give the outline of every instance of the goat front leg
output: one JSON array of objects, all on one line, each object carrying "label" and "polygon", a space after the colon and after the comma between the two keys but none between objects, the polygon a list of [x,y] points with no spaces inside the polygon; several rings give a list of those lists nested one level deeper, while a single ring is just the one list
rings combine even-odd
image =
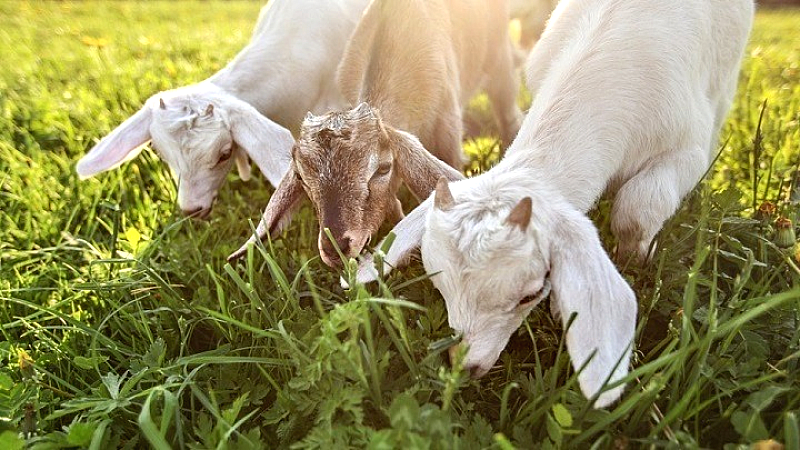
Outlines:
[{"label": "goat front leg", "polygon": [[683,199],[703,176],[709,165],[709,154],[703,146],[697,145],[677,152],[666,152],[652,159],[641,171],[624,183],[617,193],[612,210],[612,230],[618,241],[616,256],[618,262],[627,262],[631,257],[640,264],[644,263],[650,258],[649,249],[651,242],[664,223],[677,209]]}]

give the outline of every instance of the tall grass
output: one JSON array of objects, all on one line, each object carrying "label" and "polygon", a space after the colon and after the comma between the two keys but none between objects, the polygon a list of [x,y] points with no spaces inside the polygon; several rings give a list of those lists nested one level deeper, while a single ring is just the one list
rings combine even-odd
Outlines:
[{"label": "tall grass", "polygon": [[[136,110],[154,92],[199,80],[219,69],[248,39],[259,5],[247,2],[132,2],[76,3],[0,2],[0,212],[0,448],[271,448],[275,447],[470,448],[743,448],[769,438],[800,449],[798,376],[800,271],[797,252],[774,244],[774,216],[758,217],[753,210],[769,200],[779,213],[797,222],[800,127],[800,14],[794,11],[762,12],[758,16],[735,105],[722,134],[721,154],[710,174],[662,230],[651,265],[621,268],[637,293],[640,309],[633,369],[622,401],[606,410],[593,410],[580,393],[563,344],[563,329],[543,307],[536,310],[513,337],[497,366],[481,381],[468,380],[458,365],[449,367],[442,352],[453,342],[442,300],[416,263],[378,284],[344,291],[317,257],[315,220],[305,208],[281,238],[252,250],[243,264],[232,267],[223,258],[244,240],[272,191],[261,179],[243,183],[231,174],[210,222],[186,221],[175,210],[175,186],[166,167],[149,151],[116,171],[85,181],[77,180],[73,164],[93,143]],[[474,160],[471,172],[485,170],[497,157],[492,136],[484,136],[466,144]],[[591,215],[611,249],[608,200],[602,200]],[[484,102],[477,99],[472,114],[486,118]]]}]

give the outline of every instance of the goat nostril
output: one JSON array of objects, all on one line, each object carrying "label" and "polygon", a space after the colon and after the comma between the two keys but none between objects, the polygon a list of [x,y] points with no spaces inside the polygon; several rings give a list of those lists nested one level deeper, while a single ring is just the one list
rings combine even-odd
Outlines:
[{"label": "goat nostril", "polygon": [[348,237],[343,237],[338,243],[340,251],[346,256],[347,256],[350,249],[351,239]]}]

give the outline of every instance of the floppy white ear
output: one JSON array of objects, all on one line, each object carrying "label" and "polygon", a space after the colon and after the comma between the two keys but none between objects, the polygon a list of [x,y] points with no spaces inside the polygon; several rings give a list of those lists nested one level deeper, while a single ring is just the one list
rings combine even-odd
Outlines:
[{"label": "floppy white ear", "polygon": [[[420,246],[425,229],[428,213],[433,205],[432,197],[424,201],[395,225],[391,232],[396,236],[384,259],[383,274],[388,274],[392,269],[402,267],[408,260],[412,252]],[[378,274],[373,255],[364,255],[360,261],[356,278],[361,284],[377,280]],[[376,248],[381,248],[386,241],[385,237]],[[343,287],[347,288],[346,283],[342,280]]]},{"label": "floppy white ear", "polygon": [[[551,306],[559,309],[553,313],[560,316],[565,326],[574,312],[577,316],[567,331],[566,344],[573,366],[577,370],[586,364],[578,376],[579,385],[586,396],[591,397],[598,393],[607,381],[612,383],[626,376],[633,344],[637,307],[636,298],[631,288],[622,277],[602,247],[595,228],[588,218],[576,210],[558,218],[550,248],[551,260],[551,281],[554,298]],[[594,405],[598,409],[617,401],[625,387],[618,386],[600,394]]]},{"label": "floppy white ear", "polygon": [[250,105],[242,101],[237,100],[229,102],[228,109],[232,136],[237,145],[246,152],[273,186],[277,187],[289,167],[294,139],[290,132],[286,129],[265,117]]},{"label": "floppy white ear", "polygon": [[387,126],[385,127],[395,154],[394,160],[405,183],[414,195],[420,200],[428,197],[435,188],[439,179],[443,177],[450,181],[464,180],[464,175],[436,157],[426,150],[417,137],[409,133]]},{"label": "floppy white ear", "polygon": [[290,167],[279,184],[276,190],[271,197],[253,236],[235,252],[227,258],[229,262],[238,259],[246,254],[248,246],[256,241],[265,239],[267,235],[276,236],[284,227],[290,223],[294,214],[298,209],[305,194],[302,184],[294,169]]},{"label": "floppy white ear", "polygon": [[125,121],[93,147],[77,164],[76,170],[81,179],[85,179],[98,173],[112,169],[135,157],[141,152],[142,148],[151,138],[149,129],[152,121],[152,112],[149,106],[145,106]]}]

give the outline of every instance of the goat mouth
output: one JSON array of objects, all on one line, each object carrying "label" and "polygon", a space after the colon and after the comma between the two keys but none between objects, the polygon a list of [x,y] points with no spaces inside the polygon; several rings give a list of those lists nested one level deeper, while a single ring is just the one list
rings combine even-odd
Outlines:
[{"label": "goat mouth", "polygon": [[192,213],[189,216],[190,218],[200,220],[207,220],[210,216],[212,210],[211,206]]},{"label": "goat mouth", "polygon": [[339,269],[343,268],[343,263],[341,259],[338,254],[334,255],[329,255],[326,253],[321,253],[321,257],[324,263],[329,267],[335,269]]},{"label": "goat mouth", "polygon": [[469,372],[470,378],[474,379],[478,379],[483,377],[489,372],[490,368],[486,368],[479,366],[472,366],[470,367],[465,367]]}]

